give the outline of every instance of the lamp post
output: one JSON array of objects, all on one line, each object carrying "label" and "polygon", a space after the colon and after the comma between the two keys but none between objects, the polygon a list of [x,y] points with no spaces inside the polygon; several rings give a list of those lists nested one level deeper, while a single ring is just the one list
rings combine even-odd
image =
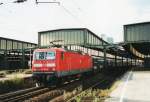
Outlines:
[{"label": "lamp post", "polygon": [[33,47],[28,47],[29,51],[30,51],[29,55],[30,55],[29,59],[28,64],[31,70],[32,66],[32,51]]}]

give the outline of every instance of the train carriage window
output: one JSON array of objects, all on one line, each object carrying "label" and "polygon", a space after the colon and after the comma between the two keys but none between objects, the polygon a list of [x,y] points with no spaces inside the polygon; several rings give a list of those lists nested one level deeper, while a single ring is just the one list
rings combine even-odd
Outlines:
[{"label": "train carriage window", "polygon": [[61,52],[61,59],[64,60],[64,52]]}]

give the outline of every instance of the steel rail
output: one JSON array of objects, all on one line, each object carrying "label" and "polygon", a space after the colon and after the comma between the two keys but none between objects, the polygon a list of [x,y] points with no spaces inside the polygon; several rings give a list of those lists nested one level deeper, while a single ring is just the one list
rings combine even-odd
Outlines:
[{"label": "steel rail", "polygon": [[44,87],[31,87],[33,88],[23,89],[25,90],[20,90],[13,92],[0,95],[0,100],[1,100],[5,99],[9,97],[13,97],[20,94],[27,93],[27,92],[37,90],[42,88]]},{"label": "steel rail", "polygon": [[28,98],[35,95],[40,94],[42,92],[47,91],[45,90],[50,90],[50,88],[46,88],[42,86],[40,87],[33,87],[28,89],[16,91],[14,92],[8,93],[1,95],[0,96],[0,102],[16,102],[14,101],[12,100],[16,100],[17,102],[17,98],[18,100]]},{"label": "steel rail", "polygon": [[39,94],[46,92],[50,90],[50,88],[42,88],[44,89],[40,89],[32,92],[29,92],[25,94],[23,94],[13,97],[3,100],[2,102],[15,102],[22,101],[28,98],[30,98]]}]

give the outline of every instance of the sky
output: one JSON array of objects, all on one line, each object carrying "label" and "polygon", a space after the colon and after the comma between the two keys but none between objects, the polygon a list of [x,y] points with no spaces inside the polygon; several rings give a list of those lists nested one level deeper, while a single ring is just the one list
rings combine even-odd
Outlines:
[{"label": "sky", "polygon": [[56,3],[57,4],[47,3],[37,4],[36,5],[35,0],[27,0],[26,2],[17,4],[11,2],[16,1],[14,0],[0,0],[0,2],[3,2],[4,4],[0,6],[0,37],[4,37],[9,38],[25,41],[36,43],[37,43],[38,36],[38,32],[41,31],[57,29],[64,28],[80,28],[80,27],[89,29],[96,34],[101,37],[102,34],[104,34],[108,37],[113,37],[115,43],[116,42],[122,42],[123,40],[123,25],[128,24],[142,22],[146,22],[150,21],[150,0],[39,0],[39,2],[42,1],[55,1],[60,2],[60,5]]}]

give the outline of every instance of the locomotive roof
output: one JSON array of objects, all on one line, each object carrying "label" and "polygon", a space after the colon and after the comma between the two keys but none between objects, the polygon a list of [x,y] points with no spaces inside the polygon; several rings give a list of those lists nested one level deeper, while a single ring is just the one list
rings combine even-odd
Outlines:
[{"label": "locomotive roof", "polygon": [[72,50],[66,50],[63,48],[41,48],[39,49],[34,50],[38,52],[49,51],[60,51],[65,52],[65,51],[78,53],[83,54],[85,54],[90,55],[81,51],[76,50],[78,51]]},{"label": "locomotive roof", "polygon": [[66,51],[62,48],[44,48],[40,49],[36,49],[35,51],[42,51],[40,52],[45,51]]}]

